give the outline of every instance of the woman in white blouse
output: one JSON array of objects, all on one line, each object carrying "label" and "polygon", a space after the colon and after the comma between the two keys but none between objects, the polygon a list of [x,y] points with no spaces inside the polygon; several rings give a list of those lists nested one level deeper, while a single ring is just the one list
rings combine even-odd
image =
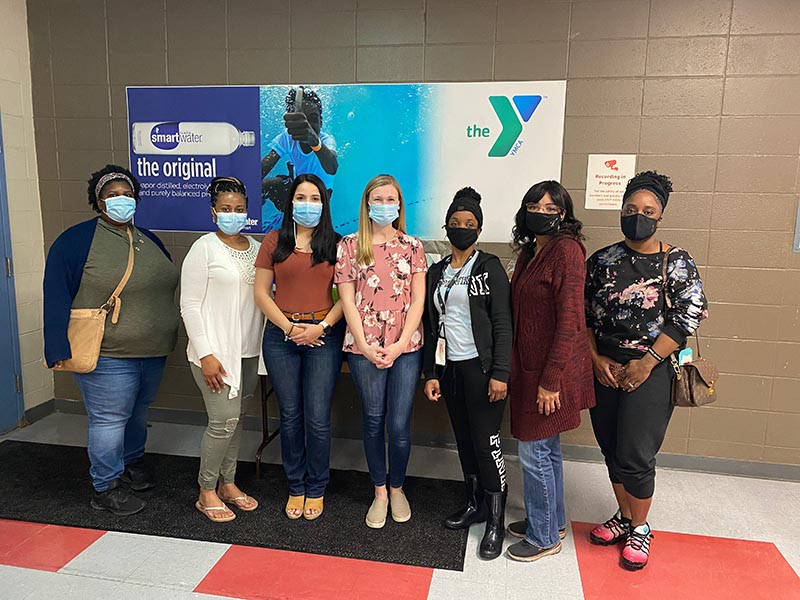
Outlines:
[{"label": "woman in white blouse", "polygon": [[234,481],[243,423],[244,399],[254,394],[257,383],[263,316],[254,301],[255,258],[260,246],[259,242],[240,233],[247,221],[247,199],[245,187],[240,180],[232,177],[220,177],[212,180],[209,188],[212,218],[219,228],[216,232],[204,235],[193,244],[183,263],[181,282],[181,312],[189,339],[187,354],[194,379],[201,391],[208,414],[208,425],[202,440],[199,478],[200,494],[195,507],[215,523],[231,521],[237,517],[227,505],[246,511],[256,510],[259,502],[240,491]]}]

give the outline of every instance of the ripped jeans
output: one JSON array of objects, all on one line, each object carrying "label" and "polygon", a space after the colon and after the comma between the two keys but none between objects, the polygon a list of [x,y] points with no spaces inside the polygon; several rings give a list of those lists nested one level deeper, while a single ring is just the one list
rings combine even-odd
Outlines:
[{"label": "ripped jeans", "polygon": [[194,364],[190,365],[193,376],[202,394],[208,415],[208,425],[203,435],[201,446],[200,468],[198,482],[203,489],[214,490],[218,483],[234,483],[242,432],[246,398],[253,396],[258,382],[258,357],[242,359],[240,394],[236,398],[228,399],[229,386],[224,386],[219,394],[214,392],[205,384],[201,369]]}]

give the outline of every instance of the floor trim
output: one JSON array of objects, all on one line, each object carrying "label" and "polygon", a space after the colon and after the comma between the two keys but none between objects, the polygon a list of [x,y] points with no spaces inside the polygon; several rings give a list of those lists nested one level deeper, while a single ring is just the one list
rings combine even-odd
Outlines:
[{"label": "floor trim", "polygon": [[[660,453],[658,457],[658,467],[718,474],[800,482],[800,465],[777,464],[721,458]],[[206,426],[207,418],[204,412],[159,408],[150,408],[150,421],[201,426]],[[598,447],[563,444],[562,449],[563,457],[568,460],[588,462],[604,462]],[[36,421],[53,411],[75,414],[85,414],[85,408],[82,402],[70,400],[57,399],[30,410],[35,411],[53,403],[53,408],[48,412],[37,417]],[[450,436],[412,434],[412,444],[420,446],[456,448]],[[504,437],[501,441],[503,452],[509,455],[517,456],[517,440]],[[261,418],[247,415],[244,424],[246,430],[261,431]],[[278,426],[278,419],[269,418],[269,431],[274,431]]]}]

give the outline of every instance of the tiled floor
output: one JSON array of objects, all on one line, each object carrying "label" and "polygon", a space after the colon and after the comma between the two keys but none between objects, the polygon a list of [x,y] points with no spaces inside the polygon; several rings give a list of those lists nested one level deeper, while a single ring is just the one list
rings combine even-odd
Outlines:
[{"label": "tiled floor", "polygon": [[[212,600],[216,598],[318,600],[376,598],[406,600],[528,600],[533,598],[602,600],[638,598],[679,600],[731,598],[800,599],[800,484],[662,469],[658,477],[658,492],[650,520],[657,534],[653,542],[653,563],[641,573],[626,573],[617,566],[618,548],[597,548],[584,541],[588,524],[607,518],[614,509],[603,465],[570,461],[565,467],[567,513],[573,525],[560,554],[532,564],[517,563],[504,557],[487,563],[476,557],[482,530],[476,526],[471,530],[463,573],[193,541],[5,521],[0,521],[0,597],[4,600],[95,600]],[[56,414],[3,438],[83,446],[85,442],[85,418],[74,415]],[[153,452],[196,456],[203,428],[153,423],[147,449]],[[409,474],[458,479],[460,470],[454,451],[414,447]],[[332,452],[332,467],[366,470],[360,442],[335,440]],[[518,462],[509,458],[508,521],[524,517]],[[241,457],[252,457],[260,440],[256,432],[245,432]],[[266,451],[266,461],[279,462],[278,440]]]}]

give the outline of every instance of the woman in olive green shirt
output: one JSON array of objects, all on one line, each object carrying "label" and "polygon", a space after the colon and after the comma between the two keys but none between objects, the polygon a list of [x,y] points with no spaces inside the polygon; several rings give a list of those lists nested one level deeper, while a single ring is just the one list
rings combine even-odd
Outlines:
[{"label": "woman in olive green shirt", "polygon": [[91,464],[90,473],[95,491],[91,504],[93,508],[123,515],[133,514],[143,509],[146,503],[131,492],[145,490],[155,486],[152,476],[142,463],[147,433],[147,409],[155,398],[164,370],[166,357],[176,346],[179,312],[174,298],[180,274],[160,240],[149,231],[133,226],[132,219],[139,197],[140,184],[129,171],[120,166],[108,165],[89,179],[89,203],[100,217],[73,226],[60,235],[48,253],[44,286],[45,359],[50,366],[71,357],[67,332],[70,308],[98,308],[105,303],[119,283],[127,267],[131,234],[135,253],[132,273],[120,296],[121,303],[117,323],[107,318],[98,363],[94,372],[74,375],[88,414],[88,452]]}]

